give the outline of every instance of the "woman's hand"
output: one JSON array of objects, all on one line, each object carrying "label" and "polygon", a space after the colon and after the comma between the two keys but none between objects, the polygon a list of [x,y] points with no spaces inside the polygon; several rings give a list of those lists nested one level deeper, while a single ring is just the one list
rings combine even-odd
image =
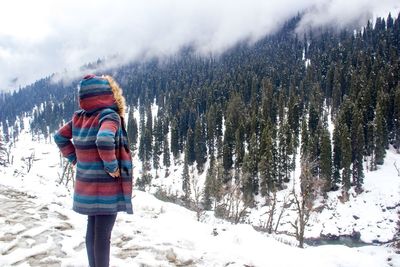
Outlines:
[{"label": "woman's hand", "polygon": [[116,178],[120,177],[121,173],[120,175],[120,171],[119,167],[116,171],[111,173],[112,172],[108,172],[108,174],[114,178]]}]

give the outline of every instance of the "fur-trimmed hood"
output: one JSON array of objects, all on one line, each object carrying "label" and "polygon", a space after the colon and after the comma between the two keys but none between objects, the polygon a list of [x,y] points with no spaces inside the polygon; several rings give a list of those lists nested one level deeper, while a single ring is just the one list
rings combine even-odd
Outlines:
[{"label": "fur-trimmed hood", "polygon": [[109,81],[105,78],[94,75],[87,75],[79,82],[79,102],[80,108],[88,112],[91,112],[106,108],[110,108],[118,111],[118,107]]}]

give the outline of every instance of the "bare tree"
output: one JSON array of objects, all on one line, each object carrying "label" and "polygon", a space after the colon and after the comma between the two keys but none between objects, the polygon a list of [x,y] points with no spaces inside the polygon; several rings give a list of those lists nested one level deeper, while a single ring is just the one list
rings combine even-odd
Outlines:
[{"label": "bare tree", "polygon": [[320,179],[312,173],[315,168],[316,161],[309,161],[309,157],[304,157],[301,163],[300,188],[300,192],[297,192],[294,183],[291,195],[293,196],[293,201],[295,205],[295,209],[297,214],[297,217],[294,223],[291,223],[295,230],[296,239],[299,241],[299,247],[302,248],[304,247],[304,235],[306,226],[310,218],[311,213],[314,209],[314,202],[319,192],[323,186],[322,180],[318,180]]},{"label": "bare tree", "polygon": [[244,201],[242,197],[242,193],[238,184],[236,184],[223,189],[222,196],[223,194],[222,200],[222,204],[218,205],[215,211],[216,215],[224,218],[230,220],[236,224],[243,221],[248,212],[249,204]]},{"label": "bare tree", "polygon": [[393,163],[399,177],[400,177],[400,170],[398,166],[396,165],[396,161],[393,162],[395,163]]},{"label": "bare tree", "polygon": [[277,205],[277,198],[276,191],[274,191],[272,195],[267,196],[267,202],[270,207],[270,209],[262,215],[267,215],[267,217],[262,226],[262,228],[266,230],[269,234],[277,232],[281,218],[288,205],[288,195],[285,195],[282,204],[281,208],[275,222],[275,218],[277,214],[278,210]]},{"label": "bare tree", "polygon": [[202,203],[202,199],[204,194],[204,190],[200,188],[197,176],[193,175],[192,174],[190,178],[193,191],[193,197],[194,197],[193,201],[194,209],[196,213],[197,221],[200,221],[205,212],[205,211],[204,207]]},{"label": "bare tree", "polygon": [[4,142],[3,143],[2,138],[0,134],[0,165],[6,165],[7,161],[6,160],[6,146]]},{"label": "bare tree", "polygon": [[277,233],[279,224],[283,214],[287,207],[291,206],[290,205],[288,200],[289,200],[289,196],[287,195],[285,195],[281,209],[277,219],[277,221],[275,225],[274,232]]},{"label": "bare tree", "polygon": [[69,183],[71,180],[74,187],[74,176],[75,172],[73,164],[71,164],[68,160],[62,159],[62,164],[63,168],[62,169],[62,174],[58,173],[59,179],[59,184],[64,184],[67,188]]},{"label": "bare tree", "polygon": [[270,194],[268,197],[267,195],[267,204],[269,204],[270,208],[265,214],[268,214],[267,221],[266,219],[264,226],[263,224],[263,228],[270,234],[272,233],[274,215],[276,211],[276,201],[277,203],[276,191],[274,191],[271,198]]},{"label": "bare tree", "polygon": [[395,235],[394,239],[394,243],[396,250],[396,252],[400,254],[400,211],[398,211],[398,215],[399,219],[397,223],[397,233]]},{"label": "bare tree", "polygon": [[4,143],[0,138],[0,165],[4,165],[13,164],[13,157],[11,153],[11,148],[13,147],[13,143],[11,142],[7,143],[9,144]]},{"label": "bare tree", "polygon": [[33,164],[35,157],[35,152],[33,151],[30,155],[26,157],[22,157],[21,159],[25,164],[27,168],[27,173],[29,173],[33,165]]}]

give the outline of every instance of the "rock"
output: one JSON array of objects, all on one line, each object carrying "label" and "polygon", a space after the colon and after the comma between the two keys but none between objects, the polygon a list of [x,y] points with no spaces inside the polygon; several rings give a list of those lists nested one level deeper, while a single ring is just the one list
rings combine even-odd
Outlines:
[{"label": "rock", "polygon": [[168,261],[172,263],[172,262],[176,262],[177,256],[173,249],[172,248],[170,249],[166,252],[166,257]]},{"label": "rock", "polygon": [[74,228],[71,224],[67,222],[64,222],[59,225],[53,227],[56,229],[62,231],[70,230]]},{"label": "rock", "polygon": [[185,266],[189,266],[193,265],[194,261],[195,260],[190,259],[179,263],[176,263],[176,266],[180,266],[178,267]]},{"label": "rock", "polygon": [[353,218],[356,220],[360,219],[360,217],[356,215],[353,215]]},{"label": "rock", "polygon": [[214,228],[212,234],[213,236],[217,236],[218,234],[218,232],[216,228]]},{"label": "rock", "polygon": [[361,237],[361,233],[358,231],[353,230],[353,231],[350,237],[354,240],[355,240],[359,241]]}]

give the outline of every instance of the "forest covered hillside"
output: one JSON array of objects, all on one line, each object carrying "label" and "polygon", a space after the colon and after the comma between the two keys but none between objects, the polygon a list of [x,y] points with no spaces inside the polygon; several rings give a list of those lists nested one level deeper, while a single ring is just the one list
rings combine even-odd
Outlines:
[{"label": "forest covered hillside", "polygon": [[[278,32],[252,44],[242,43],[218,56],[199,56],[188,46],[175,56],[133,63],[104,71],[115,77],[123,89],[130,109],[127,119],[132,149],[140,161],[142,171],[136,181],[137,188],[144,189],[156,178],[168,177],[171,166],[182,166],[181,180],[182,200],[203,208],[217,210],[220,216],[232,218],[223,200],[231,193],[241,200],[241,207],[255,207],[261,197],[271,197],[277,192],[292,187],[295,170],[301,170],[300,183],[304,208],[318,197],[326,197],[328,192],[340,190],[343,203],[349,199],[349,192],[363,193],[365,172],[377,170],[384,163],[386,151],[390,147],[398,153],[400,146],[400,16],[389,16],[370,21],[362,28],[337,30],[326,28],[300,33],[296,30],[301,15],[287,22]],[[48,139],[62,123],[69,120],[77,106],[77,81],[66,83],[56,81],[50,76],[13,93],[0,93],[0,119],[5,143],[17,139],[23,125],[17,118],[29,114],[33,117],[31,124],[32,135],[42,134]],[[196,201],[192,180],[194,167],[196,174],[205,176],[201,200]],[[100,60],[83,67],[87,73],[105,63]]]}]

